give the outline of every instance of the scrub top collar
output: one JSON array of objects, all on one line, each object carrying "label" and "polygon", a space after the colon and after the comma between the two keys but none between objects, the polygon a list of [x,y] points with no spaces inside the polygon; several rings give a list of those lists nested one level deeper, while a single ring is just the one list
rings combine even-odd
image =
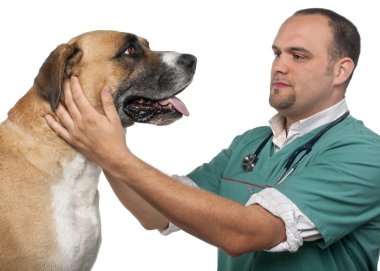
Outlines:
[{"label": "scrub top collar", "polygon": [[272,140],[275,146],[275,150],[279,150],[297,138],[302,136],[315,129],[319,127],[335,120],[344,114],[348,111],[348,107],[346,103],[345,98],[334,105],[308,118],[296,122],[290,126],[289,130],[288,135],[286,135],[285,118],[281,115],[277,113],[275,116],[270,119],[269,124],[272,130],[274,136]]}]

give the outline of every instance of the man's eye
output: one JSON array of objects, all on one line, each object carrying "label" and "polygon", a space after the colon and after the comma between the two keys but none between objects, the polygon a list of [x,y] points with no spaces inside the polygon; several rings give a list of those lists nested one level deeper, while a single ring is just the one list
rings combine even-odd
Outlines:
[{"label": "man's eye", "polygon": [[274,57],[277,58],[282,54],[278,51],[273,51]]},{"label": "man's eye", "polygon": [[293,58],[298,61],[302,61],[306,59],[307,58],[301,55],[293,55]]},{"label": "man's eye", "polygon": [[125,54],[132,55],[136,54],[137,52],[136,48],[134,46],[130,46],[130,48],[129,46],[125,52]]}]

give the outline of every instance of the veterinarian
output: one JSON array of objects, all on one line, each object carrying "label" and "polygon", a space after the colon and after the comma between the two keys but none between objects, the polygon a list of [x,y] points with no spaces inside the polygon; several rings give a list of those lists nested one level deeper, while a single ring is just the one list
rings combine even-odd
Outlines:
[{"label": "veterinarian", "polygon": [[360,50],[360,36],[355,26],[345,18],[331,11],[323,9],[305,9],[297,12],[282,24],[273,42],[274,60],[272,66],[269,104],[279,112],[270,121],[270,126],[255,128],[235,138],[229,147],[221,151],[214,159],[182,177],[170,177],[142,161],[131,152],[126,144],[125,134],[112,101],[111,90],[105,87],[102,93],[104,115],[97,113],[84,96],[77,77],[65,82],[65,99],[68,111],[60,105],[56,112],[63,126],[50,116],[46,117],[48,123],[61,137],[103,168],[108,179],[119,199],[139,220],[145,228],[159,230],[165,235],[179,228],[219,248],[218,261],[218,270],[263,270],[354,271],[377,270],[380,241],[380,137],[350,115],[345,100],[345,93],[358,61]]}]

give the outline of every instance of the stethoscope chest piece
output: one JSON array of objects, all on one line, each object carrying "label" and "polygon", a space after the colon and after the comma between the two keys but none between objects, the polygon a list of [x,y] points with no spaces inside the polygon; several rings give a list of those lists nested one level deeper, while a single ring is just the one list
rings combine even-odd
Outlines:
[{"label": "stethoscope chest piece", "polygon": [[253,169],[258,159],[257,155],[255,154],[250,154],[246,156],[245,156],[242,161],[242,166],[244,171],[247,172],[253,171]]},{"label": "stethoscope chest piece", "polygon": [[261,151],[272,136],[272,133],[270,133],[263,141],[256,150],[253,154],[249,154],[244,157],[242,161],[242,165],[243,169],[245,172],[249,172],[253,171],[253,169],[258,160],[258,156]]}]

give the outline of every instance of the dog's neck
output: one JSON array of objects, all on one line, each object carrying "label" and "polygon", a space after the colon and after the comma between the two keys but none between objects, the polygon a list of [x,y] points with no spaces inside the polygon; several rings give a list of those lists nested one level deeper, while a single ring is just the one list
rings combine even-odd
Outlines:
[{"label": "dog's neck", "polygon": [[[46,157],[51,157],[51,166],[55,166],[53,161],[59,157],[65,157],[68,161],[74,158],[77,154],[77,152],[54,132],[47,124],[44,118],[46,114],[56,115],[51,109],[49,103],[32,87],[16,104],[8,113],[8,119],[2,124],[8,126],[8,130],[12,132],[14,137],[19,138],[21,142],[12,148],[17,148],[18,152],[23,153],[27,157],[32,153],[35,155],[46,155]],[[38,165],[38,157],[30,157],[28,160],[39,168],[50,168],[46,165]],[[42,149],[45,153],[38,154]],[[33,152],[29,152],[31,148],[33,148]],[[42,144],[44,148],[39,148]],[[54,161],[60,163],[61,161]]]},{"label": "dog's neck", "polygon": [[37,131],[44,127],[43,122],[43,116],[51,111],[50,107],[48,103],[38,92],[33,86],[15,105],[8,113],[8,119],[17,124],[22,126],[29,131]]},{"label": "dog's neck", "polygon": [[64,144],[63,140],[58,137],[54,132],[47,124],[44,118],[45,115],[48,114],[55,116],[55,114],[51,109],[49,104],[39,93],[33,86],[15,105],[8,113],[8,120],[15,126],[20,128],[26,133],[35,134],[39,134],[34,138],[41,139],[45,144],[50,142],[56,146],[56,144],[62,145]]}]

